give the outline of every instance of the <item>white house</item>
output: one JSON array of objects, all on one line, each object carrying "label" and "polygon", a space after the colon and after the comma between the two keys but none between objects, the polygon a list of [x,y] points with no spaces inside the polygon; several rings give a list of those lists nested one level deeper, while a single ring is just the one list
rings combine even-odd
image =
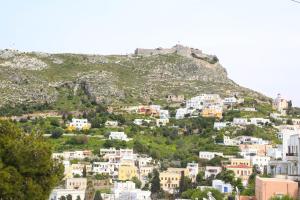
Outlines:
[{"label": "white house", "polygon": [[231,123],[229,122],[214,122],[214,129],[220,130],[227,127],[231,125]]},{"label": "white house", "polygon": [[215,179],[215,180],[212,181],[212,187],[218,190],[222,193],[232,193],[232,187],[230,183],[225,183],[224,181]]},{"label": "white house", "polygon": [[59,188],[52,190],[52,191],[50,195],[49,200],[60,200],[62,196],[67,197],[69,195],[73,196],[72,197],[72,199],[77,199],[78,197],[79,196],[81,200],[85,199],[85,190],[72,189],[68,189]]},{"label": "white house", "polygon": [[191,182],[195,182],[196,180],[197,175],[199,171],[199,168],[198,163],[188,163],[186,168],[187,168],[188,173],[188,177],[193,181]]},{"label": "white house", "polygon": [[128,141],[131,139],[127,138],[127,135],[123,132],[110,132],[109,139],[112,140],[117,140]]},{"label": "white house", "polygon": [[223,157],[223,153],[221,152],[214,152],[204,151],[200,151],[199,154],[199,158],[201,159],[205,159],[210,160],[214,158],[215,156],[219,156]]},{"label": "white house", "polygon": [[92,126],[91,125],[88,121],[87,119],[79,119],[73,118],[71,122],[70,122],[68,126],[71,128],[76,128],[74,129],[81,130],[88,129]]},{"label": "white house", "polygon": [[222,167],[218,166],[206,166],[205,169],[205,179],[209,178],[210,177],[214,176],[214,177],[222,171]]}]

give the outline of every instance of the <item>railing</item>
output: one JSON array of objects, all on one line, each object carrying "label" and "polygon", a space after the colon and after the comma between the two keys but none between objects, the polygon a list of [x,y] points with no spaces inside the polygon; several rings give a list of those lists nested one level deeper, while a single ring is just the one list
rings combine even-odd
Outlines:
[{"label": "railing", "polygon": [[298,154],[296,153],[286,153],[286,156],[298,156]]}]

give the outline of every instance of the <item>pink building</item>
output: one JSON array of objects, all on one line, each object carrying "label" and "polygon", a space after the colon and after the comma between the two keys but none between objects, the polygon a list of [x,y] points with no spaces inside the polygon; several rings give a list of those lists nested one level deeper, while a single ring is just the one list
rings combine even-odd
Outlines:
[{"label": "pink building", "polygon": [[263,178],[256,176],[255,195],[257,200],[268,200],[272,197],[277,196],[281,196],[288,195],[295,199],[298,199],[298,183],[287,179],[269,178]]}]

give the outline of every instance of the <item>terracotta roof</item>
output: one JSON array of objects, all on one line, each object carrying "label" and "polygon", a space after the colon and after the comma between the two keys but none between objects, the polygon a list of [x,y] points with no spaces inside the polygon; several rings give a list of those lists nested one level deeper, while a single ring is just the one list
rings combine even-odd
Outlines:
[{"label": "terracotta roof", "polygon": [[227,168],[251,168],[253,167],[243,164],[239,164],[241,165],[230,165],[224,166]]}]

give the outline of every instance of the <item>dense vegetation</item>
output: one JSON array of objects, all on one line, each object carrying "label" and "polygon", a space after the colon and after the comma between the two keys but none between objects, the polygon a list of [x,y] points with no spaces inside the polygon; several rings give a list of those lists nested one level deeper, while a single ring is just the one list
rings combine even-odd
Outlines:
[{"label": "dense vegetation", "polygon": [[63,166],[51,159],[51,146],[47,143],[44,140],[41,136],[34,133],[28,135],[24,133],[11,123],[4,121],[0,121],[0,195],[1,199],[29,199],[34,200],[47,199],[50,193],[51,189],[59,183],[63,174]]}]

